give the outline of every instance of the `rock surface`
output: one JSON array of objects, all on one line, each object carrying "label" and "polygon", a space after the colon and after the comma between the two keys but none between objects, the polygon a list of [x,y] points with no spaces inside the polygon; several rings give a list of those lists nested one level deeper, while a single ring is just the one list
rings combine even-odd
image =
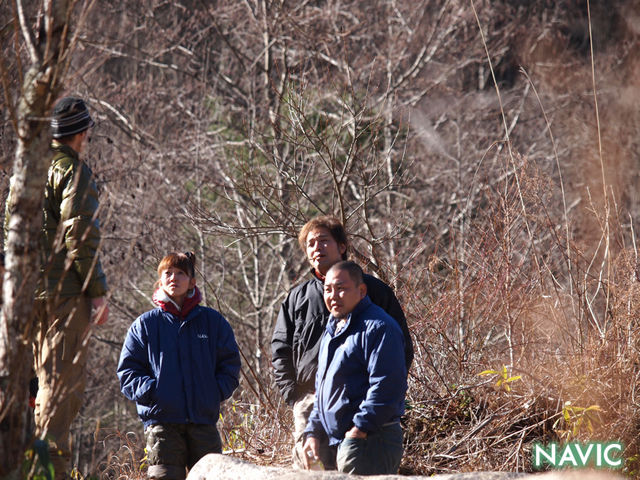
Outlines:
[{"label": "rock surface", "polygon": [[[189,473],[187,480],[294,480],[298,479],[319,480],[351,480],[362,477],[335,472],[311,471],[300,471],[287,468],[259,466],[231,456],[214,454],[209,454],[201,459]],[[527,480],[622,480],[623,477],[601,472],[585,470],[569,470],[535,474],[514,473],[506,472],[476,472],[428,476],[385,475],[366,477],[378,480],[506,480],[512,479]]]}]

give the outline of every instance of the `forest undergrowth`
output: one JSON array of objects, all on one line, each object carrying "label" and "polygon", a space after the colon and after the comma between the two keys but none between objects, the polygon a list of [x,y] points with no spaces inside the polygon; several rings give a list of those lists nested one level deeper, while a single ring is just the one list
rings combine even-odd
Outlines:
[{"label": "forest undergrowth", "polygon": [[[596,219],[610,222],[600,237],[602,247],[588,254],[579,240],[567,239],[565,230],[547,217],[551,182],[520,156],[509,159],[503,154],[506,177],[483,192],[482,205],[469,220],[466,238],[452,238],[449,246],[403,268],[397,292],[408,315],[416,352],[411,371],[404,418],[405,452],[399,473],[417,475],[474,471],[532,471],[531,454],[533,443],[609,441],[621,441],[625,444],[623,473],[631,477],[638,476],[638,329],[640,301],[640,272],[633,228],[613,215]],[[261,465],[290,466],[292,415],[275,388],[269,371],[260,376],[245,367],[242,390],[224,405],[219,424],[227,453]],[[97,469],[111,477],[142,478],[144,463],[141,439],[134,434],[96,432],[103,445],[115,452]]]},{"label": "forest undergrowth", "polygon": [[[73,427],[76,478],[146,478],[143,430],[132,404],[120,394],[115,371],[125,332],[135,318],[150,307],[157,261],[170,250],[198,252],[197,278],[206,304],[220,311],[232,325],[243,355],[241,386],[222,407],[219,423],[226,454],[262,465],[289,467],[291,459],[293,416],[275,386],[270,366],[270,336],[279,306],[287,291],[307,274],[307,265],[296,244],[297,229],[316,214],[337,214],[353,238],[352,258],[393,286],[407,317],[415,348],[403,421],[405,450],[399,473],[417,475],[479,471],[531,471],[534,443],[620,441],[625,444],[623,475],[640,479],[638,388],[639,361],[640,267],[637,250],[639,93],[637,50],[640,35],[634,15],[639,1],[546,2],[445,0],[310,2],[93,2],[86,25],[79,27],[67,93],[87,98],[98,122],[88,158],[100,189],[103,264],[110,284],[110,323],[93,335],[86,402]],[[11,2],[0,3],[1,12],[16,19],[2,30],[6,98],[19,101],[25,46],[17,46],[20,22]],[[17,143],[8,114],[1,125],[0,146],[10,160]],[[4,161],[0,185],[6,197],[12,167]],[[35,26],[42,14],[34,1],[28,15]]]}]

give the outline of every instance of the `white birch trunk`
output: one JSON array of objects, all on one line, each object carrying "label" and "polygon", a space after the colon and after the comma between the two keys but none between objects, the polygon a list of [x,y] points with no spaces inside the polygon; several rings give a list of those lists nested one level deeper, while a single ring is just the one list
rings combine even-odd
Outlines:
[{"label": "white birch trunk", "polygon": [[48,115],[60,89],[66,68],[67,36],[66,22],[69,5],[67,1],[45,1],[42,7],[44,15],[38,37],[33,35],[21,1],[16,2],[23,41],[30,56],[31,65],[25,76],[16,113],[18,140],[11,182],[11,194],[8,200],[5,246],[5,262],[6,270],[3,287],[4,303],[0,317],[0,419],[10,427],[0,429],[0,478],[17,478],[27,443],[26,432],[26,418],[31,358],[31,346],[34,330],[31,320],[34,296],[39,274],[39,242],[42,225],[42,203],[50,157],[48,150],[50,140]]}]

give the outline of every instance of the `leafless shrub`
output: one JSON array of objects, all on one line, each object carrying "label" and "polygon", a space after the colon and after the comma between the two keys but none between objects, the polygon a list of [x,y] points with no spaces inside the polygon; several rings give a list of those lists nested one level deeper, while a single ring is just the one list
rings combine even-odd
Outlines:
[{"label": "leafless shrub", "polygon": [[[454,0],[406,2],[231,2],[150,2],[114,1],[96,2],[71,65],[70,90],[88,98],[99,122],[88,157],[101,187],[106,267],[111,288],[112,324],[95,333],[86,405],[74,428],[80,472],[112,477],[140,475],[141,428],[133,407],[120,396],[114,372],[124,332],[135,317],[152,306],[150,298],[157,262],[168,250],[197,250],[199,281],[207,304],[220,310],[232,323],[244,356],[242,386],[224,407],[220,426],[229,452],[265,464],[289,465],[291,418],[272,382],[267,345],[278,306],[286,291],[305,275],[306,267],[295,243],[296,230],[312,215],[331,212],[340,216],[354,237],[353,257],[395,286],[409,318],[416,346],[407,407],[405,473],[433,473],[479,470],[528,470],[531,442],[558,439],[578,423],[566,408],[599,406],[589,414],[593,432],[579,427],[574,436],[583,440],[616,434],[627,443],[627,459],[637,452],[636,364],[637,200],[634,158],[638,158],[637,61],[632,54],[639,38],[629,13],[635,1],[595,2],[592,13],[601,141],[597,131],[586,8],[574,2],[474,1],[477,18],[467,2]],[[20,72],[8,67],[9,92],[15,92]],[[16,147],[10,137],[2,136],[0,146],[7,153]],[[2,48],[24,54],[23,47],[4,42]],[[510,383],[497,386],[505,367]],[[5,115],[1,132],[11,130]]]}]

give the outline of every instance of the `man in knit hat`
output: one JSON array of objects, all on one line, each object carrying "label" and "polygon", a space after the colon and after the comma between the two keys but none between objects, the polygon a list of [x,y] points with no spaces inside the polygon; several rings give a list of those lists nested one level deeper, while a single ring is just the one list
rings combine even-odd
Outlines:
[{"label": "man in knit hat", "polygon": [[[86,148],[90,130],[94,125],[84,100],[66,96],[55,105],[51,121],[52,145],[52,159],[44,194],[43,223],[41,242],[41,272],[34,305],[34,367],[38,378],[39,388],[35,403],[36,435],[50,441],[50,453],[56,479],[69,478],[71,456],[70,427],[82,404],[86,378],[86,355],[91,323],[102,324],[107,321],[108,309],[106,300],[107,284],[98,255],[100,236],[97,214],[98,206],[98,193],[90,167],[79,157]],[[5,234],[13,208],[12,195],[10,191],[5,219]]]}]

